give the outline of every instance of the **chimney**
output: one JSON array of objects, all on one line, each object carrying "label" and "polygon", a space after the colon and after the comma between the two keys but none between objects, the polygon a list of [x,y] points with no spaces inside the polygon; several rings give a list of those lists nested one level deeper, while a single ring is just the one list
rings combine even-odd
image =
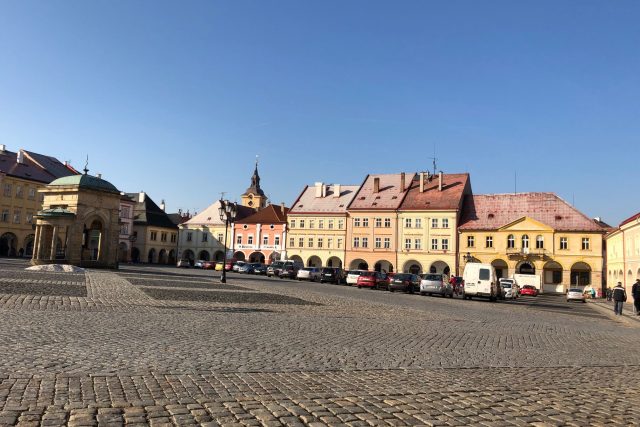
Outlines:
[{"label": "chimney", "polygon": [[439,173],[439,191],[442,191],[443,189],[443,173],[441,170]]},{"label": "chimney", "polygon": [[380,178],[375,176],[373,186],[373,191],[374,193],[378,193],[380,190]]},{"label": "chimney", "polygon": [[143,203],[145,201],[146,195],[143,191],[142,191],[138,193],[138,203]]},{"label": "chimney", "polygon": [[165,201],[163,198],[160,205],[160,209],[164,212],[166,208]]},{"label": "chimney", "polygon": [[103,174],[99,173],[95,176],[97,176],[97,178],[102,179],[102,175]]},{"label": "chimney", "polygon": [[0,152],[2,152],[6,151],[6,145],[4,144],[0,144]]},{"label": "chimney", "polygon": [[420,178],[419,176],[420,182],[420,193],[423,193],[424,191],[424,180],[425,176],[424,172],[420,172]]},{"label": "chimney", "polygon": [[24,154],[22,150],[23,149],[20,149],[17,154],[17,159],[16,157],[17,163],[21,164],[24,163]]},{"label": "chimney", "polygon": [[403,172],[401,173],[400,192],[404,192],[405,190],[405,173]]},{"label": "chimney", "polygon": [[321,182],[316,182],[315,185],[315,197],[318,198],[324,197],[323,195],[324,189],[323,191],[324,184]]},{"label": "chimney", "polygon": [[339,184],[334,184],[334,198],[339,198],[341,193],[341,185]]},{"label": "chimney", "polygon": [[66,167],[69,167],[70,165],[69,161],[65,161],[64,164]]},{"label": "chimney", "polygon": [[285,213],[285,203],[283,202],[281,202],[281,206],[280,204],[282,214],[284,215]]}]

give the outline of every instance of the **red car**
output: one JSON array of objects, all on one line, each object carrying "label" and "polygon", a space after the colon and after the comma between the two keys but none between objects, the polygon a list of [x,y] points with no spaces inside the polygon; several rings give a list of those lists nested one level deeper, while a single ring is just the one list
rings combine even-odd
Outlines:
[{"label": "red car", "polygon": [[386,274],[374,271],[365,271],[358,277],[356,286],[359,288],[366,287],[378,289],[387,289],[388,283]]},{"label": "red car", "polygon": [[533,286],[529,285],[524,285],[520,290],[520,295],[538,296],[538,289]]}]

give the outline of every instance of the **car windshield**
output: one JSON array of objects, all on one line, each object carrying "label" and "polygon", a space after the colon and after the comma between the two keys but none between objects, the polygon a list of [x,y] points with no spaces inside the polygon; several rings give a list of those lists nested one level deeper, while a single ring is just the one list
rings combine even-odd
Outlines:
[{"label": "car windshield", "polygon": [[393,276],[394,280],[409,280],[411,277],[411,275],[409,274],[397,274]]},{"label": "car windshield", "polygon": [[301,270],[309,272],[314,270],[312,269],[314,268],[304,268]]},{"label": "car windshield", "polygon": [[582,293],[582,290],[578,288],[573,288],[569,289],[569,292]]},{"label": "car windshield", "polygon": [[534,287],[530,285],[526,285],[522,288],[525,289],[534,289]]},{"label": "car windshield", "polygon": [[324,273],[332,273],[335,271],[331,268],[323,268],[322,271]]},{"label": "car windshield", "polygon": [[505,282],[503,282],[502,285],[503,288],[510,288],[512,287],[511,283]]},{"label": "car windshield", "polygon": [[368,272],[363,272],[359,275],[366,277],[371,277],[375,275],[375,272],[371,272],[367,271]]},{"label": "car windshield", "polygon": [[358,276],[362,274],[363,272],[364,271],[357,270],[356,270],[349,271],[348,275],[358,275]]},{"label": "car windshield", "polygon": [[442,279],[442,275],[436,274],[426,274],[424,277],[425,280],[434,281],[441,281]]}]

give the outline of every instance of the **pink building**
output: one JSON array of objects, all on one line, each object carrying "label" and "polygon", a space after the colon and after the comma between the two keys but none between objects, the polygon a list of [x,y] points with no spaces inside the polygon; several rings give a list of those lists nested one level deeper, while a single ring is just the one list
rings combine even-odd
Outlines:
[{"label": "pink building", "polygon": [[231,249],[236,259],[269,264],[276,260],[286,259],[285,243],[286,239],[287,215],[288,209],[283,205],[279,206],[269,205],[254,214],[235,222],[233,228]]}]

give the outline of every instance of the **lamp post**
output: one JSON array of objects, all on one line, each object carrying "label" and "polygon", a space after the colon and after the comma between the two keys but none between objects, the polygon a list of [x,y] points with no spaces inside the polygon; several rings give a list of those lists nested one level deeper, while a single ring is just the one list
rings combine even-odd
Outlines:
[{"label": "lamp post", "polygon": [[223,255],[223,265],[221,279],[221,283],[226,283],[226,271],[227,239],[228,229],[229,223],[233,222],[237,214],[237,203],[232,203],[227,200],[220,199],[219,213],[221,221],[225,222],[224,252]]}]

